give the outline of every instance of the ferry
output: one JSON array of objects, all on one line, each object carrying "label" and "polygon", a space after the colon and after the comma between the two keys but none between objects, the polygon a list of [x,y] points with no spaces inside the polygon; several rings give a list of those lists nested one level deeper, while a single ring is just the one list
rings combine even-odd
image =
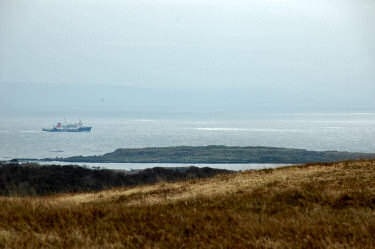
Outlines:
[{"label": "ferry", "polygon": [[88,126],[83,126],[81,120],[77,123],[69,124],[62,125],[60,122],[55,125],[51,128],[50,129],[46,128],[43,128],[42,131],[49,132],[90,132],[92,127]]}]

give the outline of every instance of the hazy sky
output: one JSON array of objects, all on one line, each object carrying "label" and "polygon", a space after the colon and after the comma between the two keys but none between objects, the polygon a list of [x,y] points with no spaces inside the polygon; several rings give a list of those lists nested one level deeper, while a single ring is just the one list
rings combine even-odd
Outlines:
[{"label": "hazy sky", "polygon": [[260,86],[280,88],[325,88],[348,92],[358,88],[367,91],[375,91],[375,0],[250,0],[246,1],[228,0],[123,0],[0,0],[0,83],[31,82],[54,84],[76,83],[85,84],[104,84],[164,88],[168,87],[181,88],[193,87],[216,88],[226,87],[249,88]]}]

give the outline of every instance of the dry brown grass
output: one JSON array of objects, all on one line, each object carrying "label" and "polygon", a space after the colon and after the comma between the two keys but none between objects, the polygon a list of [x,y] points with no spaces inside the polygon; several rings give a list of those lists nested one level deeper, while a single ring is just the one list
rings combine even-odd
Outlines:
[{"label": "dry brown grass", "polygon": [[78,194],[64,194],[46,197],[32,198],[0,198],[0,248],[375,248],[375,160],[364,160],[325,164],[313,164],[281,168],[273,170],[252,171],[229,175],[220,175],[213,178],[174,183],[163,183],[141,187],[121,188],[96,193]]}]

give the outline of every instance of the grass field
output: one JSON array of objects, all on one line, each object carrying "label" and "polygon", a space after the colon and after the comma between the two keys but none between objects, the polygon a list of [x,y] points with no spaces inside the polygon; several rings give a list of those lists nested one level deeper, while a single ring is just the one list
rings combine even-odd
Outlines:
[{"label": "grass field", "polygon": [[162,183],[138,187],[119,188],[95,193],[73,194],[62,194],[44,197],[0,197],[0,248],[375,248],[375,160],[364,160],[333,163],[320,163],[216,176],[212,178],[173,183]]}]

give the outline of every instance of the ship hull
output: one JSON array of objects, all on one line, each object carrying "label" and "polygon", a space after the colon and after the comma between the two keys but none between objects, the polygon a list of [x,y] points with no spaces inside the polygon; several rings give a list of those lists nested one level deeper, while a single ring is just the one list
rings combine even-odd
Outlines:
[{"label": "ship hull", "polygon": [[44,127],[43,131],[48,132],[89,132],[91,131],[91,127],[87,127],[73,128],[57,128],[55,127],[51,129],[45,129]]}]

